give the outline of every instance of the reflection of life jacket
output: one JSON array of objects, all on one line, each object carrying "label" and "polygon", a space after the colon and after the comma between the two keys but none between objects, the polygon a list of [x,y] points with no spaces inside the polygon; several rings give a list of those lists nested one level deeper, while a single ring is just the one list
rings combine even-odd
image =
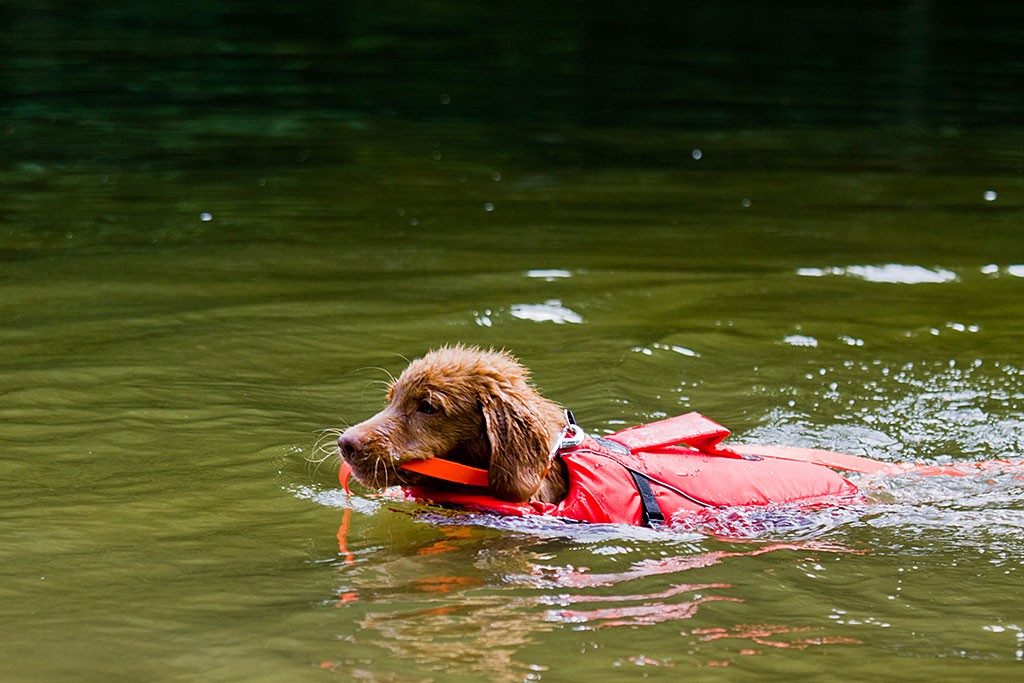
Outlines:
[{"label": "reflection of life jacket", "polygon": [[[517,516],[539,514],[586,522],[656,526],[716,508],[784,504],[807,508],[860,501],[857,487],[819,460],[755,454],[744,448],[745,454],[718,446],[729,431],[695,412],[647,425],[630,428],[602,438],[588,437],[576,428],[581,438],[564,440],[557,452],[569,471],[569,492],[561,503],[513,503],[482,494],[457,493],[419,487],[407,489],[415,499]],[[858,462],[863,459],[817,451]]]}]

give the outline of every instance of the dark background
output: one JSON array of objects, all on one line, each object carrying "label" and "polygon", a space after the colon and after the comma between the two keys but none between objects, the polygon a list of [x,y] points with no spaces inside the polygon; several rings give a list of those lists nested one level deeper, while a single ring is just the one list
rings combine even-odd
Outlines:
[{"label": "dark background", "polygon": [[440,0],[421,2],[308,0],[287,3],[258,0],[110,2],[26,2],[0,3],[0,117],[54,116],[73,111],[137,108],[139,115],[251,109],[253,116],[292,111],[333,116],[535,124],[695,127],[872,124],[923,126],[983,126],[1020,123],[1024,112],[1024,4],[1017,1],[943,2],[924,0],[833,3],[793,0],[778,2],[583,1],[502,3]]}]

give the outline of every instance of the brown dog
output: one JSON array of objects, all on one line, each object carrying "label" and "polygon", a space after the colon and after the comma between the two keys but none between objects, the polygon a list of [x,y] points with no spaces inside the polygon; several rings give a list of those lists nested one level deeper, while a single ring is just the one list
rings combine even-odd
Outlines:
[{"label": "brown dog", "polygon": [[[425,477],[399,468],[402,463],[436,457],[488,470],[489,492],[500,499],[516,502],[538,501],[556,503],[567,494],[568,480],[564,463],[552,456],[567,423],[563,408],[541,396],[529,383],[529,372],[507,353],[461,346],[439,348],[412,362],[388,388],[388,404],[380,413],[344,431],[338,439],[340,454],[351,467],[356,480],[369,487],[425,484]],[[430,485],[436,488],[439,482],[430,479]]]}]

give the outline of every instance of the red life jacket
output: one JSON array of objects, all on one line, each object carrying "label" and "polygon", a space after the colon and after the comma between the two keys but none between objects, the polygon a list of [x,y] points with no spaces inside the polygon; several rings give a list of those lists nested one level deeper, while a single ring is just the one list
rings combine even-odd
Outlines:
[{"label": "red life jacket", "polygon": [[582,441],[559,449],[557,453],[569,470],[569,491],[561,503],[513,503],[484,494],[458,493],[414,486],[406,490],[417,500],[446,504],[509,515],[545,515],[585,522],[655,526],[718,508],[783,504],[811,507],[860,501],[860,493],[855,485],[823,464],[741,453],[718,446],[729,430],[696,413],[623,430],[604,438],[583,437]]}]

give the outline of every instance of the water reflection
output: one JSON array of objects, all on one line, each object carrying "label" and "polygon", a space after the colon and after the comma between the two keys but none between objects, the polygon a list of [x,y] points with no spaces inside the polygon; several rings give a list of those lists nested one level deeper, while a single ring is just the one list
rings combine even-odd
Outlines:
[{"label": "water reflection", "polygon": [[[801,650],[814,646],[839,644],[856,645],[862,644],[858,639],[840,636],[821,636],[807,635],[815,630],[810,628],[781,625],[761,625],[742,625],[727,629],[723,628],[701,629],[694,630],[690,633],[705,642],[726,639],[737,639],[743,641],[748,641],[752,644],[776,648]],[[756,650],[745,649],[740,651],[741,655],[757,654]],[[729,662],[720,662],[725,667]]]},{"label": "water reflection", "polygon": [[492,309],[490,308],[474,312],[474,321],[478,326],[488,328],[505,319],[510,318],[535,322],[545,322],[557,324],[580,324],[585,323],[583,317],[575,311],[564,306],[560,300],[553,299],[537,304],[513,304],[506,310],[502,308]]},{"label": "water reflection", "polygon": [[[742,602],[742,599],[718,595],[703,595],[707,590],[731,588],[729,584],[678,584],[660,592],[638,595],[595,596],[563,594],[547,599],[557,606],[548,612],[546,620],[591,629],[624,626],[642,626],[677,620],[693,618],[700,604],[717,601]],[[573,608],[578,604],[608,603],[616,606],[587,609]],[[674,600],[683,593],[694,593],[683,600]],[[621,605],[617,603],[637,603],[628,605]]]},{"label": "water reflection", "polygon": [[841,276],[846,275],[862,279],[869,282],[897,284],[932,284],[952,282],[957,280],[956,274],[948,270],[937,268],[931,269],[915,265],[892,264],[878,265],[819,268],[799,268],[797,274],[802,276],[821,277],[828,275]]},{"label": "water reflection", "polygon": [[[579,560],[607,565],[609,559],[642,556],[616,571],[593,571],[585,565],[559,563],[547,540],[505,530],[500,536],[488,535],[475,525],[438,525],[443,516],[429,518],[435,540],[386,557],[365,556],[353,564],[347,556],[339,566],[345,581],[334,604],[351,612],[358,631],[339,635],[339,639],[379,647],[391,656],[435,672],[488,675],[489,680],[517,681],[551,665],[531,661],[529,653],[545,639],[541,636],[557,630],[602,633],[606,630],[671,627],[682,638],[679,648],[724,639],[745,642],[735,656],[759,654],[764,647],[802,649],[809,647],[857,644],[859,640],[829,631],[829,624],[775,625],[737,623],[724,613],[706,616],[698,626],[677,630],[714,605],[743,604],[747,599],[729,582],[682,581],[685,575],[729,563],[750,561],[763,556],[779,555],[779,561],[795,568],[816,563],[821,555],[847,552],[835,545],[812,543],[770,543],[709,549],[688,541],[675,540],[652,545],[648,532],[623,528],[602,530],[611,540],[603,542],[581,541],[574,531],[590,534],[589,525],[548,524],[549,532],[559,529],[561,554],[569,544]],[[649,660],[638,654],[626,660],[638,664],[673,666],[674,660]],[[324,662],[329,669],[348,666],[340,660]],[[459,515],[477,522],[480,516]],[[349,532],[347,518],[342,529]]]}]

